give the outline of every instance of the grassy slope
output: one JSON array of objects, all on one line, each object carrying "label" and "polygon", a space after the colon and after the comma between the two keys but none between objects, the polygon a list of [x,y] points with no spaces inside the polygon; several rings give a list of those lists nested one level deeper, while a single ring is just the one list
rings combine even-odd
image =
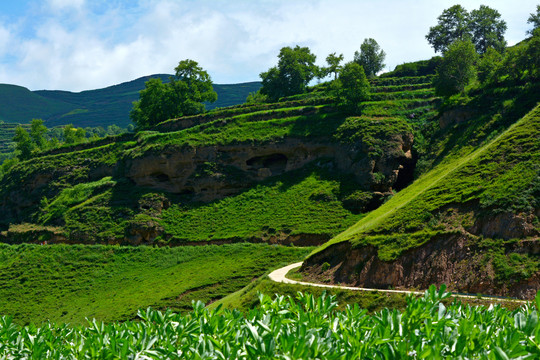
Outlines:
[{"label": "grassy slope", "polygon": [[[472,202],[479,202],[481,207],[494,211],[526,211],[534,199],[537,189],[540,158],[540,106],[536,106],[530,113],[486,145],[468,153],[463,152],[458,156],[449,158],[421,177],[382,206],[369,214],[354,225],[314,252],[318,252],[333,244],[344,241],[350,241],[356,245],[372,244],[378,247],[381,259],[392,260],[407,248],[419,246],[439,231],[448,231],[438,221],[431,221],[438,210],[446,206],[455,206]],[[397,237],[390,234],[402,234]]]},{"label": "grassy slope", "polygon": [[247,244],[217,246],[164,248],[93,246],[44,246],[34,245],[0,246],[0,313],[12,315],[20,323],[51,321],[75,323],[84,323],[85,318],[95,318],[106,321],[131,319],[135,317],[137,309],[151,306],[159,308],[169,307],[181,311],[191,308],[191,300],[201,300],[207,303],[220,298],[245,286],[253,279],[281,265],[301,259],[310,249],[302,248]]},{"label": "grassy slope", "polygon": [[161,223],[167,232],[176,238],[188,241],[204,241],[210,239],[219,239],[260,237],[265,238],[282,233],[294,234],[318,234],[332,236],[356,222],[362,215],[352,213],[343,207],[341,200],[354,189],[354,182],[344,177],[334,176],[325,171],[315,168],[311,169],[307,168],[293,173],[277,177],[256,186],[245,192],[209,204],[175,205],[163,212]]}]

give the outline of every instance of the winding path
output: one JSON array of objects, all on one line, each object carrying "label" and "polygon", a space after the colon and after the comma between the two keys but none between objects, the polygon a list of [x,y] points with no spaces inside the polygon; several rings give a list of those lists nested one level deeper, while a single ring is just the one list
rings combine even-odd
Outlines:
[{"label": "winding path", "polygon": [[[374,291],[386,293],[395,293],[406,294],[423,295],[424,291],[391,290],[393,289],[378,289],[355,287],[315,283],[293,280],[286,277],[286,274],[293,269],[301,266],[302,262],[291,264],[279,269],[275,270],[268,275],[271,280],[275,282],[279,282],[289,284],[296,284],[300,285],[327,288],[344,289],[354,291]],[[487,296],[482,296],[483,298],[487,298],[508,301],[523,303],[527,303],[527,301],[517,299],[503,298]],[[476,296],[452,293],[452,296],[456,297],[474,299],[479,298]]]}]

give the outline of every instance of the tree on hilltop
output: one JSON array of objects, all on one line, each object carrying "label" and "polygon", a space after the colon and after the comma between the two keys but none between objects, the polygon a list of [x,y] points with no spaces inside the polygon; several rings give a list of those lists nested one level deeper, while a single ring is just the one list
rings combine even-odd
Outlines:
[{"label": "tree on hilltop", "polygon": [[443,12],[438,18],[438,24],[430,28],[426,38],[436,52],[445,53],[452,42],[469,39],[473,42],[478,53],[485,53],[490,46],[500,52],[504,51],[506,44],[504,38],[504,34],[507,28],[506,22],[501,19],[500,13],[496,10],[482,4],[478,10],[474,10],[469,14],[467,10],[460,5],[455,5],[443,11]]},{"label": "tree on hilltop", "polygon": [[445,10],[438,18],[438,24],[430,28],[426,38],[436,52],[445,52],[451,43],[457,40],[463,40],[470,35],[469,32],[469,15],[466,9],[459,5],[455,5]]},{"label": "tree on hilltop", "polygon": [[217,94],[213,89],[211,79],[207,72],[200,67],[197,62],[187,59],[180,62],[175,69],[175,75],[170,78],[170,82],[164,83],[158,78],[149,79],[145,84],[145,89],[141,90],[138,101],[135,101],[130,116],[133,122],[141,129],[147,128],[151,126],[172,118],[188,115],[193,115],[205,111],[204,101],[213,102],[217,100]]},{"label": "tree on hilltop", "polygon": [[262,85],[260,93],[269,97],[269,99],[275,101],[282,97],[297,94],[304,92],[308,84],[318,73],[318,68],[315,64],[316,56],[312,53],[308,47],[301,47],[297,45],[295,48],[287,47],[283,47],[280,51],[278,65],[269,69],[269,70],[260,74],[262,81]]},{"label": "tree on hilltop", "polygon": [[478,10],[473,10],[470,14],[470,22],[469,27],[472,34],[472,38],[477,52],[481,54],[485,53],[490,46],[499,52],[503,52],[506,46],[506,42],[504,38],[504,34],[507,28],[506,22],[500,19],[501,17],[500,13],[496,10],[484,5],[481,5]]},{"label": "tree on hilltop", "polygon": [[331,54],[330,54],[326,57],[326,61],[329,67],[325,67],[322,72],[321,77],[325,77],[329,75],[334,74],[334,80],[336,80],[340,71],[341,71],[342,67],[341,65],[340,65],[344,58],[343,54],[338,55],[337,56],[335,52]]},{"label": "tree on hilltop", "polygon": [[366,38],[360,47],[360,52],[356,51],[354,55],[354,60],[358,65],[362,66],[365,73],[369,78],[375,77],[377,73],[381,71],[385,66],[384,62],[386,55],[384,51],[380,47],[376,41],[372,38]]}]

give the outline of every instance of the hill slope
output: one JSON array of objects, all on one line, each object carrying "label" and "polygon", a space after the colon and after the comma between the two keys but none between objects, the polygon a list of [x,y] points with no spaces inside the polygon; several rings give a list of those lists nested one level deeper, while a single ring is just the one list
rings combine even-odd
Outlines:
[{"label": "hill slope", "polygon": [[422,85],[419,89],[404,90],[398,86],[387,88],[383,83],[361,116],[349,116],[334,105],[334,99],[318,88],[303,98],[291,98],[275,104],[246,105],[221,109],[200,115],[171,120],[158,125],[154,130],[126,136],[113,143],[102,141],[53,151],[38,158],[16,165],[2,180],[0,185],[3,240],[10,242],[50,240],[60,242],[150,244],[177,244],[205,242],[267,241],[281,243],[318,244],[339,233],[385,200],[397,185],[405,186],[411,179],[413,127],[420,122],[429,121],[435,103],[429,77],[409,79]]},{"label": "hill slope", "polygon": [[[540,263],[537,248],[540,231],[538,219],[540,211],[540,106],[536,105],[529,113],[492,140],[477,148],[472,147],[462,148],[453,156],[448,156],[435,167],[379,208],[314,252],[304,264],[304,270],[316,278],[330,278],[334,281],[370,287],[383,287],[394,286],[424,288],[432,284],[447,283],[453,291],[516,296],[529,299],[534,297],[540,284]],[[321,263],[329,263],[322,272]],[[470,121],[469,127],[474,127],[474,121]]]},{"label": "hill slope", "polygon": [[[69,124],[73,124],[78,127],[90,127],[101,126],[106,127],[113,124],[124,127],[131,123],[129,116],[133,101],[138,100],[140,90],[144,89],[145,82],[152,77],[158,77],[168,82],[169,75],[163,74],[150,75],[132,81],[96,90],[90,90],[76,93],[67,91],[53,91],[49,90],[31,91],[23,87],[12,85],[0,84],[0,120],[12,123],[29,123],[34,118],[42,118],[48,127]],[[206,105],[208,109],[229,106],[243,103],[250,92],[258,91],[260,85],[259,81],[246,83],[223,85],[215,84],[214,88],[218,95],[218,100],[214,103]]]}]

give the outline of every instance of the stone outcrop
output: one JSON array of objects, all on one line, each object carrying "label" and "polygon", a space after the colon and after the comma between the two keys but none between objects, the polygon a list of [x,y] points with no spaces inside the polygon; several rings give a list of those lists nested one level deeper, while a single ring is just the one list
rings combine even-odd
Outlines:
[{"label": "stone outcrop", "polygon": [[[328,283],[343,284],[360,287],[385,289],[389,288],[426,289],[432,284],[446,284],[450,291],[474,294],[479,293],[498,296],[510,296],[529,300],[534,298],[540,285],[540,273],[537,273],[525,280],[513,281],[498,281],[495,275],[493,262],[483,256],[483,250],[463,234],[439,236],[420,247],[406,251],[397,260],[389,262],[381,261],[377,255],[377,249],[371,246],[352,248],[349,242],[338,243],[307,259],[302,269],[308,278]],[[540,254],[539,238],[516,242],[506,245],[505,251],[520,254]],[[323,269],[323,263],[329,263],[328,269]]]}]

